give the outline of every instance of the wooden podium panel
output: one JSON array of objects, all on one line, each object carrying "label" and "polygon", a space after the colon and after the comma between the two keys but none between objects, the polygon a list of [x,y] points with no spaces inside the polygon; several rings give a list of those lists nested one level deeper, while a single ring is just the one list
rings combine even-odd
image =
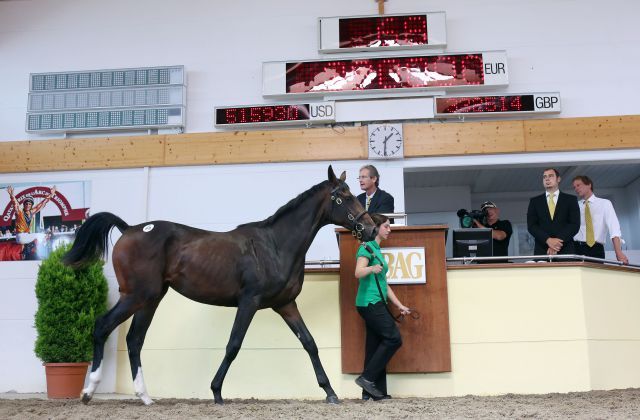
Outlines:
[{"label": "wooden podium panel", "polygon": [[[420,313],[420,318],[416,320],[407,317],[398,325],[402,336],[403,344],[387,366],[387,373],[451,372],[451,361],[445,252],[445,235],[448,228],[446,225],[420,226],[393,226],[390,238],[382,243],[382,248],[403,247],[424,247],[426,259],[425,263],[427,284],[414,285],[390,285],[402,303]],[[365,342],[365,333],[364,322],[355,308],[358,281],[354,275],[358,242],[348,230],[336,229],[339,234],[340,260],[340,281],[339,292],[340,296],[342,355],[342,373],[361,373],[363,369]],[[398,314],[396,307],[391,307],[392,313]]]}]

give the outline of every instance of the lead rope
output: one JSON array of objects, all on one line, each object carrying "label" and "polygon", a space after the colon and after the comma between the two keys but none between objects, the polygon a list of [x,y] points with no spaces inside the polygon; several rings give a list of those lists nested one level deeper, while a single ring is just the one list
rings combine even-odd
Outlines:
[{"label": "lead rope", "polygon": [[[385,308],[394,321],[398,323],[400,322],[391,312],[389,308],[382,292],[380,284],[378,278],[377,273],[371,273],[375,275],[374,276],[379,294],[385,306]],[[365,249],[366,250],[371,254],[373,258],[378,260],[382,266],[384,265],[379,259],[377,256],[369,246],[368,244],[363,242],[362,244]]]}]

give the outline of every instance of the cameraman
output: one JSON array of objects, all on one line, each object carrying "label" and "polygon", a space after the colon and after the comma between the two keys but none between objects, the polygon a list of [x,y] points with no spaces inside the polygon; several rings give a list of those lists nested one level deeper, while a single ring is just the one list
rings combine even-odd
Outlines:
[{"label": "cameraman", "polygon": [[491,201],[487,201],[481,204],[480,210],[486,215],[483,221],[487,222],[486,225],[483,224],[475,218],[473,219],[474,227],[479,228],[492,228],[493,248],[493,256],[508,256],[508,249],[510,238],[512,234],[512,226],[510,221],[506,220],[499,220],[500,209]]}]

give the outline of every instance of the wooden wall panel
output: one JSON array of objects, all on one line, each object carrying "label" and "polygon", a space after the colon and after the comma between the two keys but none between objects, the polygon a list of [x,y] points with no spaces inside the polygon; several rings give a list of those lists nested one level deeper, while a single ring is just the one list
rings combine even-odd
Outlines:
[{"label": "wooden wall panel", "polygon": [[255,131],[242,131],[219,133],[186,134],[173,136],[167,140],[167,149],[166,164],[172,166],[202,164],[219,164],[332,160],[364,159],[367,157],[366,140],[366,131],[361,127],[349,127],[351,128],[292,130]]},{"label": "wooden wall panel", "polygon": [[[293,162],[367,159],[367,128],[362,127],[349,127],[227,132],[53,140],[0,142],[0,173],[16,173],[38,171],[77,170],[142,167],[273,162]],[[640,148],[640,115],[604,117],[478,122],[412,123],[404,124],[405,142],[405,157],[558,151]]]},{"label": "wooden wall panel", "polygon": [[150,166],[162,166],[164,162],[165,136],[161,135],[154,136],[116,137],[103,138],[51,140],[16,142],[0,142],[0,172],[28,172],[62,170],[103,169],[114,168],[128,168]]},{"label": "wooden wall panel", "polygon": [[405,137],[405,156],[411,157],[474,154],[484,154],[521,152],[524,148],[523,123],[520,119],[516,121],[464,122],[418,124],[405,124],[403,130]]},{"label": "wooden wall panel", "polygon": [[610,117],[602,117],[563,119],[524,120],[526,152],[548,151],[615,149],[640,147],[640,116],[612,116]]}]

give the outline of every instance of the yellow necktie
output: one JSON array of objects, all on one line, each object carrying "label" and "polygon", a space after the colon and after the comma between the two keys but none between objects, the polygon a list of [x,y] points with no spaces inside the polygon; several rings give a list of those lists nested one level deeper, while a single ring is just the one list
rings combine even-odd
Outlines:
[{"label": "yellow necktie", "polygon": [[586,242],[589,247],[592,247],[596,243],[595,239],[594,232],[592,217],[589,205],[589,201],[585,201],[585,213],[586,235]]},{"label": "yellow necktie", "polygon": [[555,203],[553,197],[554,199],[554,194],[549,194],[548,199],[548,206],[551,219],[553,219],[555,211]]},{"label": "yellow necktie", "polygon": [[371,197],[367,195],[366,206],[365,210],[368,211],[371,201]]}]

